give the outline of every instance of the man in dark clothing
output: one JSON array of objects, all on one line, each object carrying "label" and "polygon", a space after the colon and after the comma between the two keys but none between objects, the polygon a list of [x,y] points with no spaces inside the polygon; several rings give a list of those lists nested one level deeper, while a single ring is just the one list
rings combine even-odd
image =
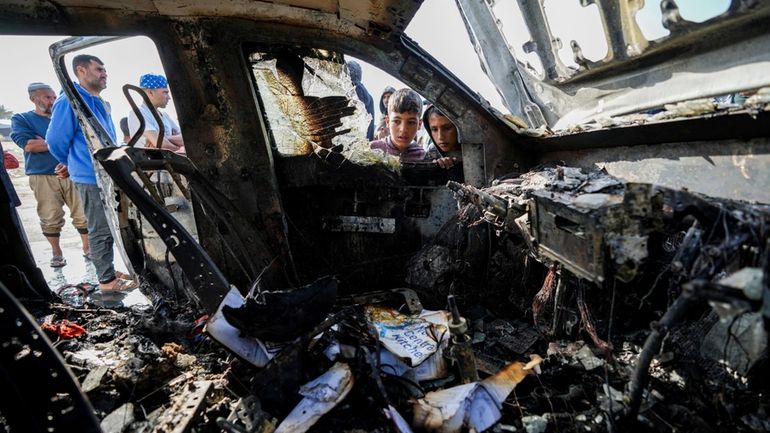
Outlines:
[{"label": "man in dark clothing", "polygon": [[374,109],[373,98],[362,83],[362,70],[360,65],[354,61],[348,61],[346,64],[347,69],[350,76],[351,80],[355,87],[358,99],[365,105],[366,110],[370,117],[370,120],[366,136],[368,141],[372,141],[374,138]]},{"label": "man in dark clothing", "polygon": [[425,160],[434,162],[438,166],[443,169],[447,170],[448,180],[452,180],[462,182],[463,178],[462,155],[461,146],[459,142],[459,135],[456,127],[449,118],[444,115],[439,109],[432,105],[430,105],[425,112],[422,120],[423,124],[431,139],[431,143],[428,148],[425,155]]}]

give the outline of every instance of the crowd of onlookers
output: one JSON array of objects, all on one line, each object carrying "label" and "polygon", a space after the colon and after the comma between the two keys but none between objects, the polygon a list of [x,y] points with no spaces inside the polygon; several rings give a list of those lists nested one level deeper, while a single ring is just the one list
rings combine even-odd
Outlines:
[{"label": "crowd of onlookers", "polygon": [[[382,116],[375,129],[372,97],[362,84],[361,67],[353,60],[346,64],[358,98],[363,103],[372,119],[367,130],[367,135],[372,149],[378,149],[390,155],[398,156],[402,162],[430,161],[445,169],[451,169],[461,161],[461,151],[456,126],[437,108],[431,104],[423,111],[424,102],[418,93],[408,88],[397,90],[390,86],[385,88],[380,96],[379,107]],[[418,140],[422,126],[427,132],[427,140]]]},{"label": "crowd of onlookers", "polygon": [[[69,97],[63,91],[58,97],[49,84],[34,82],[26,88],[34,109],[14,115],[11,120],[11,139],[24,151],[24,169],[37,203],[37,212],[43,234],[51,246],[50,267],[61,267],[67,265],[59,240],[65,221],[65,206],[69,209],[72,223],[81,237],[83,256],[94,263],[101,291],[118,291],[136,287],[137,283],[128,275],[114,270],[113,239],[88,145]],[[373,99],[361,82],[361,67],[355,62],[348,62],[347,68],[358,97],[363,103],[371,117],[366,133],[371,148],[399,157],[402,162],[430,161],[443,169],[458,168],[461,154],[457,130],[452,122],[432,104],[423,111],[423,100],[415,91],[406,88],[398,90],[387,86],[378,101],[382,117],[375,128]],[[94,56],[84,54],[73,57],[72,66],[77,82],[73,86],[82,102],[86,104],[115,144],[126,144],[136,135],[133,146],[159,148],[185,153],[184,141],[178,124],[164,110],[170,99],[167,79],[162,75],[146,74],[139,77],[139,87],[144,91],[147,101],[139,106],[139,113],[131,112],[119,122],[122,138],[118,141],[109,105],[100,95],[107,85],[107,71],[102,61]],[[5,169],[19,168],[19,164],[10,153],[3,152]],[[149,104],[158,112],[165,133],[161,139],[158,126]],[[421,126],[427,131],[428,143],[417,143]],[[141,135],[137,134],[141,124],[139,116],[143,117],[144,129]]]},{"label": "crowd of onlookers", "polygon": [[[99,282],[99,288],[104,291],[120,291],[137,287],[137,282],[128,275],[114,269],[113,239],[91,156],[92,152],[87,143],[69,97],[63,91],[58,97],[49,84],[35,82],[26,87],[34,110],[16,114],[11,119],[11,139],[24,151],[24,170],[37,203],[37,212],[43,234],[51,246],[50,267],[61,267],[67,264],[60,243],[61,231],[65,223],[65,206],[69,209],[71,220],[81,237],[83,257],[93,262]],[[141,104],[140,111],[145,126],[135,145],[141,147],[158,147],[181,153],[185,151],[181,130],[174,120],[163,110],[170,100],[167,80],[163,75],[146,74],[139,77],[139,84],[151,105],[157,110],[166,133],[159,143],[159,127],[146,103]],[[109,104],[99,96],[107,85],[107,71],[102,61],[94,56],[84,54],[73,57],[72,68],[77,80],[74,88],[82,102],[86,104],[115,144],[118,142]],[[140,129],[140,121],[135,112],[121,120],[124,141]],[[19,168],[11,154],[4,152],[4,168]]]}]

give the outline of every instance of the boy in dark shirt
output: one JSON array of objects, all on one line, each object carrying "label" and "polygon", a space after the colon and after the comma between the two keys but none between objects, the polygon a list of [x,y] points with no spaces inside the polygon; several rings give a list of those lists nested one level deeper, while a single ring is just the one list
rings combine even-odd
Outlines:
[{"label": "boy in dark shirt", "polygon": [[424,159],[433,161],[442,168],[447,169],[451,168],[461,159],[462,153],[459,142],[457,129],[450,119],[448,118],[439,110],[431,104],[425,112],[423,119],[423,123],[431,138],[431,143]]},{"label": "boy in dark shirt", "polygon": [[431,161],[443,169],[447,170],[448,180],[463,182],[462,153],[461,146],[459,142],[459,135],[456,127],[451,120],[444,115],[439,109],[432,105],[426,110],[423,116],[423,124],[428,132],[432,142],[429,146],[425,156],[425,161]]}]

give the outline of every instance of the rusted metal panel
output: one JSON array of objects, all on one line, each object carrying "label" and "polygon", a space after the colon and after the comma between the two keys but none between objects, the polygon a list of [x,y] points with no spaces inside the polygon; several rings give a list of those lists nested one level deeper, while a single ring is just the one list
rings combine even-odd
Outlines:
[{"label": "rusted metal panel", "polygon": [[164,411],[162,415],[158,420],[152,433],[183,433],[188,431],[194,426],[193,422],[199,414],[206,402],[206,398],[213,389],[213,381],[197,381],[184,386],[177,395],[170,408]]},{"label": "rusted metal panel", "polygon": [[[5,11],[2,18],[8,18],[8,23],[23,29],[23,23],[18,21],[19,17],[29,19],[46,17],[49,21],[35,22],[35,28],[54,28],[59,23],[67,22],[74,23],[82,22],[83,18],[101,16],[105,19],[116,13],[146,17],[198,17],[202,18],[225,17],[287,24],[336,32],[355,30],[379,37],[391,37],[400,35],[414,16],[421,2],[397,0],[340,1],[336,0],[285,0],[267,1],[239,0],[224,2],[204,0],[194,0],[181,3],[169,0],[153,0],[102,2],[91,0],[67,0],[54,3],[5,0],[0,3]],[[110,27],[95,27],[91,26],[91,32],[96,28],[109,31]],[[141,31],[146,31],[146,25]]]}]

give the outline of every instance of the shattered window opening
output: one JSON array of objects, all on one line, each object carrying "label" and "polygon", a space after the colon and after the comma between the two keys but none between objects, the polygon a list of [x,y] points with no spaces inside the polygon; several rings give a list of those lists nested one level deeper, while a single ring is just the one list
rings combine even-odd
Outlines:
[{"label": "shattered window opening", "polygon": [[598,61],[606,57],[608,53],[608,47],[601,21],[597,4],[590,4],[586,6],[581,6],[580,2],[572,2],[564,3],[557,0],[547,0],[543,6],[554,34],[560,41],[559,57],[566,66],[577,69],[580,65],[576,62],[577,52],[590,61]]},{"label": "shattered window opening", "polygon": [[355,88],[345,68],[341,55],[320,50],[311,50],[317,56],[301,56],[290,51],[263,54],[257,53],[251,55],[252,67],[275,148],[282,156],[299,156],[313,153],[336,166],[346,161],[362,165],[381,163],[394,167],[398,167],[398,159],[377,150],[370,149],[365,134],[366,127],[371,119],[362,102],[355,97]]}]

